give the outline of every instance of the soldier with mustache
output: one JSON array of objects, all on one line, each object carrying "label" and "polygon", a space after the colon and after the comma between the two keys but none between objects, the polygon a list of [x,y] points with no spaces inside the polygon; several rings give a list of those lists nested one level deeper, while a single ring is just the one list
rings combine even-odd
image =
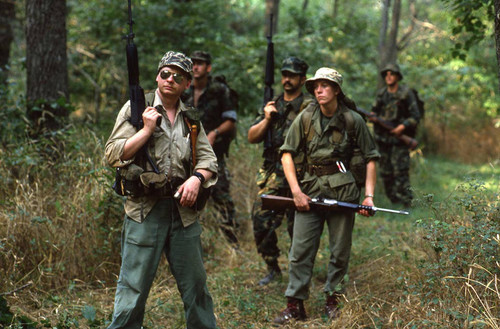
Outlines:
[{"label": "soldier with mustache", "polygon": [[288,222],[288,233],[292,239],[294,211],[283,211],[263,210],[261,206],[260,195],[264,194],[282,196],[291,196],[289,187],[284,175],[280,159],[279,149],[283,143],[287,132],[292,122],[300,111],[313,100],[302,92],[302,88],[306,80],[306,74],[308,66],[304,60],[292,56],[284,59],[281,70],[282,74],[281,83],[283,87],[283,92],[265,105],[248,132],[248,142],[253,143],[264,142],[264,162],[257,175],[258,195],[253,205],[252,216],[254,236],[258,252],[262,255],[267,265],[268,273],[264,278],[259,281],[259,285],[265,285],[277,278],[281,277],[281,270],[278,264],[278,258],[280,254],[280,250],[277,245],[278,240],[275,230],[280,226],[285,214]]}]

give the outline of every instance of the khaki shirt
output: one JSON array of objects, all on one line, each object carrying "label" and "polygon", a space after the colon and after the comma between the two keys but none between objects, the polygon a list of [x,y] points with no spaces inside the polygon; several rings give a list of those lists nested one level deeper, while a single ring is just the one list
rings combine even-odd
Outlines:
[{"label": "khaki shirt", "polygon": [[[284,143],[280,149],[281,153],[287,152],[294,156],[306,152],[308,164],[321,164],[339,160],[347,166],[354,146],[349,143],[343,111],[351,111],[341,103],[338,109],[323,129],[321,125],[322,115],[319,105],[314,102],[309,105],[299,114],[290,127]],[[360,191],[351,172],[347,171],[346,173],[337,172],[337,173],[319,176],[305,172],[303,179],[299,181],[302,191],[310,197],[319,197],[332,198],[339,201],[358,202],[360,195]],[[368,129],[365,122],[360,115],[353,111],[354,125],[357,143],[366,161],[377,160],[380,156],[373,138]],[[306,137],[303,117],[310,106],[315,107],[312,114],[310,128],[311,138]]]},{"label": "khaki shirt", "polygon": [[[161,126],[156,128],[148,144],[148,151],[161,173],[165,173],[169,179],[180,178],[184,181],[191,175],[185,169],[190,167],[190,159],[191,151],[189,133],[183,118],[180,112],[189,110],[179,99],[179,103],[173,127],[164,112]],[[135,158],[125,161],[121,160],[126,140],[137,132],[130,122],[130,102],[128,101],[121,109],[116,120],[115,125],[105,147],[105,156],[109,165],[113,167],[124,167],[133,162]],[[213,173],[212,178],[206,181],[202,186],[207,188],[215,184],[217,180],[217,160],[204,131],[203,127],[200,127],[196,146],[196,166],[193,170],[204,169]],[[148,195],[143,197],[127,197],[125,204],[125,212],[132,219],[141,223],[159,199],[156,195]],[[183,207],[178,203],[179,212],[184,226],[190,225],[199,218],[200,212],[190,208]],[[153,106],[162,105],[157,89]]]}]

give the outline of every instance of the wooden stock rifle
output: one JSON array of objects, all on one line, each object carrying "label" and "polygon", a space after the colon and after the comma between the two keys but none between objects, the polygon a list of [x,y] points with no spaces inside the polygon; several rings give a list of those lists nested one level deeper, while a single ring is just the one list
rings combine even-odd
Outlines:
[{"label": "wooden stock rifle", "polygon": [[[391,213],[405,215],[409,215],[409,211],[397,210],[376,207],[374,206],[368,206],[357,204],[339,201],[332,199],[316,198],[312,198],[309,204],[312,210],[331,210],[339,208],[350,209],[354,211],[365,210],[369,211],[373,215],[378,211]],[[262,205],[262,209],[267,210],[283,210],[291,208],[296,208],[293,198],[263,194],[261,195]]]},{"label": "wooden stock rifle", "polygon": [[[370,118],[374,119],[374,123],[389,131],[395,128],[395,125],[390,122],[386,120],[382,119],[376,115],[361,108],[357,107],[356,110],[357,112]],[[399,135],[393,135],[407,145],[410,150],[414,150],[418,145],[418,141],[415,139],[407,135],[403,134]]]}]

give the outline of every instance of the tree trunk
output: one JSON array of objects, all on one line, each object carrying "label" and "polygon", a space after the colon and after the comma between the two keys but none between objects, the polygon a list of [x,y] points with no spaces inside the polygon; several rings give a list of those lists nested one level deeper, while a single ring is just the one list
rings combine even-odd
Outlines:
[{"label": "tree trunk", "polygon": [[[379,39],[379,55],[380,61],[378,64],[380,70],[389,63],[397,63],[398,45],[398,40],[397,42],[399,24],[401,9],[401,0],[394,0],[392,11],[391,24],[389,31],[389,9],[391,5],[390,0],[383,0],[381,18],[381,25]],[[378,74],[378,88],[382,87],[384,84],[382,77]]]},{"label": "tree trunk", "polygon": [[499,81],[498,88],[500,94],[500,0],[495,0],[494,2],[495,18],[495,30],[496,50],[497,57],[498,73],[498,83]]},{"label": "tree trunk", "polygon": [[26,40],[27,52],[26,57],[27,79],[27,110],[28,116],[33,124],[36,133],[47,129],[52,130],[58,129],[60,120],[68,115],[67,103],[69,98],[66,44],[66,0],[26,0]]},{"label": "tree trunk", "polygon": [[15,11],[14,0],[4,0],[0,2],[0,85],[6,85],[8,76],[9,69],[8,65],[10,56],[11,43],[13,39],[13,33],[11,23],[15,18]]},{"label": "tree trunk", "polygon": [[338,14],[339,2],[339,0],[335,0],[333,1],[332,18],[335,19],[336,19]]},{"label": "tree trunk", "polygon": [[394,0],[392,15],[391,24],[391,29],[390,29],[388,42],[385,61],[384,65],[388,63],[397,63],[397,51],[398,53],[397,45],[397,41],[399,26],[400,15],[401,9],[401,0]]},{"label": "tree trunk", "polygon": [[266,0],[266,11],[265,34],[266,36],[270,35],[270,28],[269,18],[272,13],[273,16],[273,21],[272,32],[274,35],[277,31],[277,25],[279,14],[279,4],[280,0]]}]

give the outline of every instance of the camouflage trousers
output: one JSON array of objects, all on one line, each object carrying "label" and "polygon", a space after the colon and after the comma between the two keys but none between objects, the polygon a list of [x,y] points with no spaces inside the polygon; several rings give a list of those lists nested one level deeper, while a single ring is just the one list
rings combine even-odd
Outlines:
[{"label": "camouflage trousers", "polygon": [[211,198],[214,203],[214,207],[221,216],[221,228],[230,242],[236,243],[237,241],[234,231],[236,227],[235,216],[235,208],[233,200],[230,194],[230,174],[223,156],[218,157],[218,182],[212,187],[211,194]]},{"label": "camouflage trousers", "polygon": [[273,173],[269,175],[261,168],[257,178],[257,183],[260,188],[258,195],[253,205],[252,212],[252,217],[254,237],[257,248],[257,250],[262,256],[267,265],[272,266],[276,263],[280,253],[278,246],[278,240],[276,230],[281,224],[285,215],[287,219],[287,230],[291,240],[293,236],[293,227],[295,211],[292,209],[285,211],[263,210],[260,196],[264,194],[290,197],[291,193],[289,187],[283,187],[285,178]]},{"label": "camouflage trousers", "polygon": [[403,145],[397,145],[382,143],[378,142],[378,147],[381,157],[379,162],[380,166],[380,172],[383,182],[386,194],[392,203],[401,203],[406,206],[410,206],[413,198],[410,183],[409,173],[410,167],[410,158],[408,148]]}]

